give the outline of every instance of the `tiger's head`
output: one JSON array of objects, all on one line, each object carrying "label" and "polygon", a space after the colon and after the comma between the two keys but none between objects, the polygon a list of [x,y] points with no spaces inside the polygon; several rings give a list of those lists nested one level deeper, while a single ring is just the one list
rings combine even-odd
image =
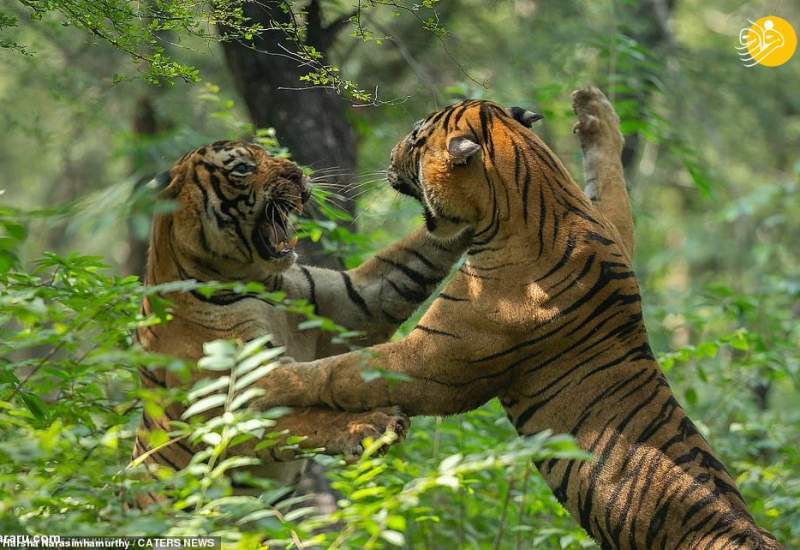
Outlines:
[{"label": "tiger's head", "polygon": [[[519,179],[520,148],[525,139],[539,139],[528,129],[543,116],[517,107],[505,109],[491,102],[471,100],[457,103],[418,121],[410,133],[392,149],[387,177],[390,185],[399,192],[413,197],[422,203],[427,228],[432,235],[443,240],[453,239],[467,229],[471,229],[476,237],[495,230],[498,224],[498,216],[507,218],[512,215],[511,195],[522,193],[521,187],[510,179]],[[516,167],[516,173],[510,177],[498,174],[499,167]],[[515,197],[517,203],[522,197]]]},{"label": "tiger's head", "polygon": [[[192,266],[179,266],[181,278],[197,278],[196,272],[201,271],[219,280],[254,280],[260,273],[284,271],[297,259],[294,247],[297,240],[292,231],[290,215],[301,213],[309,197],[308,179],[297,165],[286,159],[273,157],[257,144],[228,141],[220,141],[196,149],[186,154],[167,172],[157,177],[152,183],[161,188],[160,198],[173,201],[176,209],[166,216],[159,216],[155,222],[153,238],[165,242],[174,257],[176,253]],[[151,254],[160,252],[152,244]]]}]

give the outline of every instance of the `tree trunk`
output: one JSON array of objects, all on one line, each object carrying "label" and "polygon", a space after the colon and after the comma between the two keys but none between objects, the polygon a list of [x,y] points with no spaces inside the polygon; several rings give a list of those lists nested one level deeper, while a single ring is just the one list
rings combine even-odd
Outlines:
[{"label": "tree trunk", "polygon": [[[231,40],[223,41],[224,54],[236,88],[246,105],[253,123],[260,128],[274,128],[279,142],[288,149],[296,162],[316,169],[337,168],[327,180],[343,187],[334,190],[342,195],[335,204],[353,215],[355,206],[347,191],[356,165],[356,140],[346,115],[347,102],[332,90],[320,88],[299,89],[308,85],[299,78],[311,71],[288,53],[298,49],[282,30],[265,30],[249,44]],[[318,0],[310,0],[306,16],[306,41],[323,55],[322,63],[326,62],[328,51],[338,32],[348,21],[345,16],[324,28],[322,24],[322,14]],[[314,504],[321,510],[333,511],[337,497],[319,465],[311,464],[298,488],[299,494],[312,494]],[[246,16],[253,22],[258,22],[267,29],[292,22],[291,15],[280,9],[278,2],[264,1],[259,3],[246,3],[242,6]],[[319,244],[304,240],[297,245],[302,263],[333,268],[342,268],[341,259],[322,251]],[[314,218],[317,214],[313,206],[306,211]]]},{"label": "tree trunk", "polygon": [[[152,91],[148,90],[137,99],[132,118],[132,129],[134,136],[144,138],[152,138],[162,130],[153,102]],[[149,240],[148,235],[139,235],[135,229],[131,220],[129,220],[128,229],[128,254],[123,267],[124,271],[128,274],[137,275],[144,278]],[[131,174],[138,175],[147,174],[149,170],[153,170],[153,176],[158,167],[150,166],[141,158],[133,158],[131,162]],[[146,184],[149,178],[145,176],[141,181],[137,182],[135,189],[139,189],[141,185]]]},{"label": "tree trunk", "polygon": [[[266,30],[254,39],[251,47],[230,39],[223,42],[224,54],[235,84],[249,111],[252,120],[257,127],[273,127],[281,144],[289,149],[294,160],[315,169],[337,167],[345,174],[328,180],[343,185],[349,184],[356,165],[356,146],[355,137],[346,116],[347,102],[332,90],[319,88],[301,89],[308,85],[298,79],[311,70],[287,53],[297,49],[282,30]],[[338,31],[347,21],[343,18],[326,27],[322,25],[319,1],[313,0],[308,5],[306,33],[308,44],[315,47],[323,56],[322,63]],[[257,5],[249,2],[243,6],[246,16],[268,28],[291,22],[291,16],[279,8],[276,2],[262,2]],[[322,253],[319,246],[305,240],[299,249],[303,262],[332,267],[341,267],[338,259]],[[355,205],[343,188],[341,192],[346,198],[336,202],[352,214]]]},{"label": "tree trunk", "polygon": [[[632,14],[628,20],[629,28],[625,30],[625,34],[632,38],[638,43],[657,54],[673,41],[669,26],[669,21],[675,6],[676,0],[639,0]],[[628,177],[628,181],[631,181],[634,163],[638,156],[640,145],[640,136],[637,132],[626,136],[622,154],[622,162]],[[640,94],[626,95],[623,99],[634,99],[643,107],[649,100],[649,89],[645,88]],[[641,107],[638,116],[643,116]]]}]

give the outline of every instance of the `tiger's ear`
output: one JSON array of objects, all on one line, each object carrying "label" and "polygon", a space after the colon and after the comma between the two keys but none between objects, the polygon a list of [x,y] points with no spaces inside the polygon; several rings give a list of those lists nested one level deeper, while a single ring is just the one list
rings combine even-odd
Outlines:
[{"label": "tiger's ear", "polygon": [[470,157],[480,150],[480,145],[468,137],[464,136],[457,136],[450,139],[447,146],[448,152],[453,159],[453,163],[459,165],[463,165],[467,163]]},{"label": "tiger's ear", "polygon": [[526,127],[531,128],[534,123],[545,118],[542,114],[537,113],[518,107],[511,107],[509,110],[509,114],[516,120]]},{"label": "tiger's ear", "polygon": [[146,187],[159,194],[160,198],[172,198],[177,192],[177,185],[170,185],[172,181],[171,170],[167,170],[158,174],[145,184]]}]

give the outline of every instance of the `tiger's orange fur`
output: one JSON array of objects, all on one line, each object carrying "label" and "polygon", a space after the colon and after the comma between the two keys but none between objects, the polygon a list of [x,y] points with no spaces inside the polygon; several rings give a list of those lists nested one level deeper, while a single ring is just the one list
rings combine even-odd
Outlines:
[{"label": "tiger's orange fur", "polygon": [[[466,101],[444,109],[422,121],[393,151],[389,182],[423,204],[431,233],[444,239],[467,232],[473,234],[466,261],[407,338],[358,352],[283,367],[262,380],[267,393],[260,405],[326,405],[352,412],[397,404],[410,415],[446,415],[467,411],[498,396],[521,437],[547,429],[572,434],[593,460],[554,459],[537,466],[557,497],[603,548],[779,548],[774,538],[755,524],[733,480],[674,397],[650,349],[642,315],[639,287],[631,267],[632,229],[619,159],[621,142],[615,116],[599,90],[589,89],[576,93],[577,129],[584,147],[592,201],[578,188],[560,161],[536,135],[518,122],[512,113],[488,101]],[[384,380],[364,380],[360,373],[365,362],[412,379],[390,385]]]}]

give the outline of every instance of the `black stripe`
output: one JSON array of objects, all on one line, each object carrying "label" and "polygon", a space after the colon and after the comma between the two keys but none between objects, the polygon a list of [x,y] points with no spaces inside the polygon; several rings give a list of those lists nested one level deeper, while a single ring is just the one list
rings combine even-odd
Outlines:
[{"label": "black stripe", "polygon": [[[568,325],[575,321],[574,319],[570,319],[560,326],[542,335],[516,344],[504,350],[470,361],[470,363],[474,364],[499,358],[519,350],[523,348],[528,347],[549,337],[564,329]],[[542,324],[543,326],[557,318],[554,318]]]},{"label": "black stripe", "polygon": [[453,338],[460,339],[458,335],[448,332],[432,328],[419,324],[415,328],[415,330],[418,329],[430,334],[437,335],[445,336]]},{"label": "black stripe", "polygon": [[[499,213],[497,203],[496,187],[492,181],[486,165],[486,162],[482,166],[484,174],[484,179],[488,188],[491,192],[491,203],[492,217],[487,227],[476,232],[473,238],[473,245],[483,245],[491,242],[500,230],[500,226]],[[477,237],[491,231],[485,238],[477,239]]]},{"label": "black stripe", "polygon": [[201,192],[203,199],[204,212],[208,213],[209,204],[209,200],[208,193],[204,186],[201,183],[198,176],[197,172],[196,165],[192,171],[192,180],[194,184],[198,187]]},{"label": "black stripe", "polygon": [[461,107],[460,108],[456,114],[453,120],[453,124],[454,126],[458,126],[458,124],[461,119],[467,110],[470,104],[464,103],[463,102],[457,106]]},{"label": "black stripe", "polygon": [[438,295],[438,299],[439,298],[450,301],[461,302],[469,302],[470,300],[466,298],[459,298],[442,292]]},{"label": "black stripe", "polygon": [[147,457],[151,457],[157,461],[165,463],[169,466],[175,470],[181,470],[181,468],[174,463],[174,462],[164,455],[162,454],[161,450],[153,450],[146,444],[141,441],[141,438],[136,438],[144,452],[140,454],[150,453]]},{"label": "black stripe", "polygon": [[384,308],[382,307],[381,312],[385,319],[394,325],[398,326],[404,322],[404,319],[395,316],[390,313]]},{"label": "black stripe", "polygon": [[555,265],[544,275],[536,279],[535,282],[540,282],[552,275],[567,263],[570,259],[574,251],[576,244],[576,240],[574,235],[569,235],[568,240],[563,255]]},{"label": "black stripe", "polygon": [[[517,192],[520,193],[520,182],[521,164],[522,152],[516,143],[517,142],[512,142],[512,146],[514,151],[514,179],[516,187]],[[526,213],[523,209],[523,215],[526,221],[527,221]]]},{"label": "black stripe", "polygon": [[348,297],[367,317],[371,317],[372,315],[369,310],[366,303],[363,298],[354,287],[350,275],[346,272],[342,271],[340,273],[343,279]]},{"label": "black stripe", "polygon": [[645,343],[636,348],[630,349],[622,355],[604,363],[585,374],[578,382],[579,385],[583,383],[588,378],[600,372],[621,364],[625,364],[644,359],[652,360],[652,356],[649,351],[649,345]]},{"label": "black stripe", "polygon": [[538,233],[538,238],[539,250],[537,255],[537,259],[541,257],[543,253],[544,241],[544,229],[546,218],[546,211],[544,197],[544,193],[543,186],[539,185],[539,191],[540,207]]},{"label": "black stripe", "polygon": [[446,109],[447,113],[442,122],[442,127],[443,127],[445,131],[447,131],[449,127],[449,122],[455,111],[454,106],[452,106]]},{"label": "black stripe", "polygon": [[659,396],[658,390],[651,393],[646,394],[645,398],[629,411],[622,420],[615,428],[606,444],[594,463],[589,476],[589,485],[585,495],[586,499],[583,506],[580,507],[580,523],[584,526],[590,526],[589,520],[591,516],[595,489],[599,479],[600,473],[608,460],[613,449],[617,444],[629,422],[643,409]]},{"label": "black stripe", "polygon": [[496,247],[492,247],[484,246],[486,247],[470,248],[467,252],[467,256],[476,256],[486,252],[495,252],[500,251],[505,249],[501,246]]},{"label": "black stripe", "polygon": [[376,259],[393,267],[400,271],[415,283],[421,287],[426,288],[430,285],[436,285],[441,281],[441,277],[437,276],[432,278],[424,275],[418,271],[399,263],[381,256],[376,256]]},{"label": "black stripe", "polygon": [[[586,276],[591,269],[595,259],[595,255],[591,254],[587,259],[581,272],[575,275],[575,271],[571,271],[568,273],[558,281],[546,289],[548,296],[547,305],[555,304],[558,298],[564,293],[571,289],[577,283]],[[565,286],[559,291],[553,294],[552,292],[566,281],[570,281],[570,284]]]},{"label": "black stripe", "polygon": [[144,367],[139,367],[139,371],[140,375],[156,385],[165,388],[167,387],[164,381],[157,378],[154,373],[152,373]]},{"label": "black stripe", "polygon": [[485,267],[477,265],[471,261],[469,264],[469,268],[474,270],[481,271],[493,271],[504,268],[523,264],[523,262],[510,262],[504,263],[497,265]]},{"label": "black stripe", "polygon": [[[616,272],[612,270],[617,267],[628,268],[624,264],[613,262],[608,262],[604,261],[600,263],[601,270],[597,280],[591,289],[588,290],[584,295],[562,311],[563,316],[576,310],[591,300],[613,280],[618,280],[635,277],[632,271]],[[632,297],[634,295],[626,295]]]},{"label": "black stripe", "polygon": [[609,245],[614,244],[614,241],[603,236],[590,230],[587,234],[587,240],[599,242],[604,245]]},{"label": "black stripe", "polygon": [[196,290],[191,290],[190,293],[192,296],[200,301],[220,306],[226,306],[238,302],[242,300],[254,298],[269,303],[268,301],[256,296],[246,294],[242,294],[221,292],[216,292],[209,297],[207,297]]},{"label": "black stripe", "polygon": [[558,212],[554,211],[553,214],[554,221],[553,224],[552,239],[552,243],[551,247],[555,248],[558,231],[560,222]]},{"label": "black stripe", "polygon": [[531,175],[530,168],[527,157],[523,157],[524,165],[525,169],[524,180],[524,184],[522,193],[522,197],[523,219],[526,226],[528,222],[528,208],[529,192],[531,180]]},{"label": "black stripe", "polygon": [[[160,424],[156,422],[145,412],[142,413],[142,419],[143,423],[148,430],[152,432],[154,425],[155,428],[164,431],[168,430]],[[181,439],[177,439],[171,444],[180,448],[192,457],[195,453],[195,451]],[[168,423],[172,420],[166,415],[165,415]]]},{"label": "black stripe", "polygon": [[463,274],[473,278],[485,280],[499,280],[499,278],[482,275],[476,273],[472,273],[466,270],[466,264],[457,270]]},{"label": "black stripe", "polygon": [[419,252],[410,248],[406,247],[401,247],[401,251],[402,250],[407,253],[412,255],[418,259],[426,266],[433,271],[437,272],[442,268],[433,262],[432,262]]},{"label": "black stripe", "polygon": [[307,281],[309,286],[309,301],[313,306],[313,310],[315,314],[319,314],[319,310],[316,295],[316,285],[314,280],[309,270],[305,266],[300,266],[300,269]]},{"label": "black stripe", "polygon": [[416,304],[423,302],[428,296],[426,292],[402,287],[390,279],[386,278],[385,280],[401,298],[408,302]]}]

